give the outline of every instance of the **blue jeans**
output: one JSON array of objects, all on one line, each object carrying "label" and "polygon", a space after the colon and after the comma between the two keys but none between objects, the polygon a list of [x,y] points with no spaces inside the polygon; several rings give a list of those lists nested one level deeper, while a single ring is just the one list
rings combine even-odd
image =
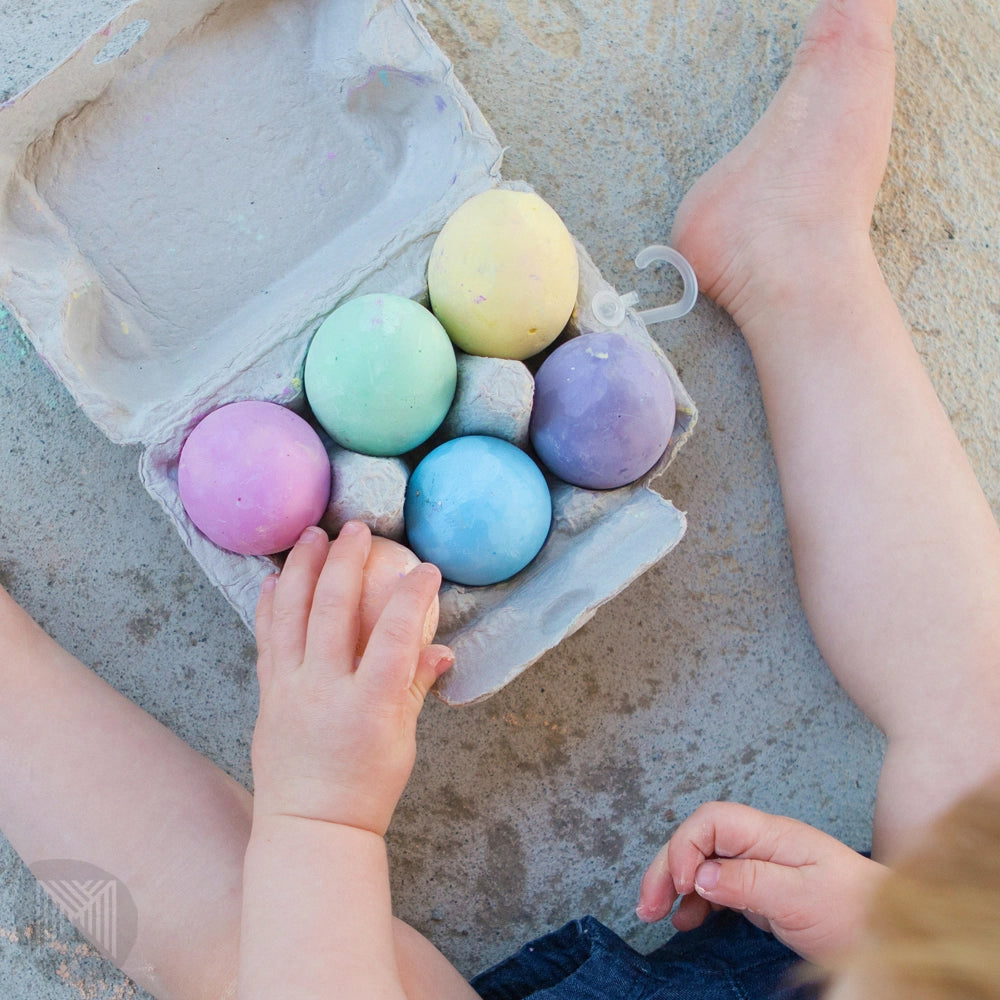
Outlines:
[{"label": "blue jeans", "polygon": [[471,985],[484,1000],[706,1000],[809,1000],[819,995],[818,987],[789,981],[788,973],[802,962],[795,953],[736,913],[719,910],[694,931],[675,934],[668,942],[647,956],[638,953],[593,917],[584,917],[523,947],[519,952],[473,979]]}]

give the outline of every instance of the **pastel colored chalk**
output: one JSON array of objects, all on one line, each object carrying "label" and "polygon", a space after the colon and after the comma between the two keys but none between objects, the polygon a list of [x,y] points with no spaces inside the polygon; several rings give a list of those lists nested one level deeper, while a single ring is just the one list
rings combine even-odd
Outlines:
[{"label": "pastel colored chalk", "polygon": [[467,200],[449,218],[434,242],[428,266],[428,285],[431,307],[458,348],[470,354],[523,360],[541,351],[559,335],[572,315],[579,289],[579,262],[572,237],[556,211],[535,193],[497,188],[485,191]]},{"label": "pastel colored chalk", "polygon": [[638,480],[655,465],[667,448],[675,422],[676,402],[669,375],[653,349],[617,333],[583,333],[557,348],[542,364],[535,376],[536,392],[531,424],[531,441],[541,461],[551,472],[568,483],[590,489],[613,489]]},{"label": "pastel colored chalk", "polygon": [[464,585],[487,585],[506,580],[528,565],[544,545],[551,524],[552,504],[546,480],[534,462],[522,451],[507,441],[485,436],[469,436],[450,440],[431,451],[416,467],[408,484],[405,513],[409,545],[421,559],[437,564],[445,579]]},{"label": "pastel colored chalk", "polygon": [[307,352],[304,371],[305,392],[312,411],[327,433],[342,447],[372,455],[388,456],[405,454],[426,440],[439,427],[453,400],[457,376],[454,349],[445,330],[429,310],[413,300],[398,295],[372,294],[348,300],[331,313],[316,331]]},{"label": "pastel colored chalk", "polygon": [[178,463],[178,488],[181,501],[193,524],[214,543],[225,550],[251,555],[273,554],[290,548],[305,528],[318,523],[325,511],[331,488],[331,469],[325,449],[316,431],[301,417],[289,409],[270,402],[249,400],[228,404],[210,412],[196,425],[183,444]]},{"label": "pastel colored chalk", "polygon": [[440,433],[447,438],[471,435],[488,435],[506,440],[520,447],[527,445],[534,390],[534,381],[530,371],[521,361],[477,356],[459,353],[457,361],[457,387],[454,401],[440,429]]}]

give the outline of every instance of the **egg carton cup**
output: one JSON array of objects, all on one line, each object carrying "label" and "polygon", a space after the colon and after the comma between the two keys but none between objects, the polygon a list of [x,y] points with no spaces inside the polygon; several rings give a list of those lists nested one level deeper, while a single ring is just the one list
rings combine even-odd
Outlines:
[{"label": "egg carton cup", "polygon": [[[136,0],[38,83],[0,106],[0,298],[83,411],[114,442],[142,445],[139,475],[203,570],[251,628],[260,582],[275,569],[274,559],[225,553],[203,537],[184,513],[177,490],[177,459],[185,437],[203,415],[228,402],[246,398],[275,401],[307,414],[300,375],[309,340],[326,315],[348,298],[375,291],[426,300],[426,266],[435,235],[466,198],[499,184],[503,148],[406,0]],[[614,329],[656,350],[675,388],[678,410],[674,435],[657,465],[638,483],[609,492],[587,492],[551,479],[554,515],[550,537],[532,564],[507,582],[487,587],[443,586],[438,640],[454,646],[457,663],[435,689],[450,704],[473,703],[497,691],[576,629],[681,540],[686,518],[652,487],[695,426],[696,407],[636,312],[614,315]],[[580,244],[581,292],[566,337],[606,327],[593,308],[616,297]]]}]

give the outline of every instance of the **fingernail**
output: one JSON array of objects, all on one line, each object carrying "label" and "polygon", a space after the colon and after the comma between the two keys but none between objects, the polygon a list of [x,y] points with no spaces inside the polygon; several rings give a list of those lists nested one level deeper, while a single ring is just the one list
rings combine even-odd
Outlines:
[{"label": "fingernail", "polygon": [[324,536],[324,532],[319,528],[315,526],[311,526],[304,529],[298,539],[297,544],[310,544],[318,540]]},{"label": "fingernail", "polygon": [[715,861],[706,861],[699,866],[695,875],[695,886],[696,890],[711,891],[715,889],[719,881],[721,869],[721,865]]},{"label": "fingernail", "polygon": [[262,581],[261,588],[261,593],[267,593],[273,591],[276,586],[278,578],[276,574],[271,574]]},{"label": "fingernail", "polygon": [[351,520],[346,522],[341,528],[339,534],[342,535],[355,535],[364,530],[366,526],[363,522],[356,520]]},{"label": "fingernail", "polygon": [[454,653],[449,652],[442,655],[437,661],[435,665],[435,672],[439,675],[443,673],[454,665],[455,659]]},{"label": "fingernail", "polygon": [[414,567],[415,568],[409,572],[416,572],[424,575],[433,576],[436,578],[440,578],[440,571],[434,564],[423,562]]}]

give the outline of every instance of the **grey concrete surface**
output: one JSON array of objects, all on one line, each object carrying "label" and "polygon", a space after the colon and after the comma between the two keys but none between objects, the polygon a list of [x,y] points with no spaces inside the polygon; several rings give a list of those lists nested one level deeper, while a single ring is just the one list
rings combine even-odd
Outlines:
[{"label": "grey concrete surface", "polygon": [[[729,798],[798,817],[865,848],[883,741],[837,688],[813,644],[797,598],[774,465],[751,359],[731,320],[705,300],[683,321],[652,328],[701,410],[695,434],[661,482],[662,491],[689,515],[689,533],[676,551],[598,613],[594,620],[491,700],[460,710],[429,702],[421,723],[418,765],[389,835],[398,912],[433,939],[469,975],[567,919],[591,911],[640,948],[654,946],[667,931],[640,925],[633,916],[640,873],[678,820],[705,798]],[[644,245],[665,240],[676,205],[689,184],[742,136],[762,111],[787,69],[811,0],[427,0],[424,20],[507,147],[505,176],[526,179],[557,208],[615,287],[662,299],[662,276],[636,275],[630,261]],[[6,313],[0,311],[0,581],[65,646],[208,757],[247,785],[256,693],[251,638],[184,549],[136,477],[137,451],[112,445],[81,415]],[[914,338],[995,509],[1000,511],[1000,184],[1000,19],[991,0],[903,0],[897,28],[899,71],[895,141],[874,228],[877,248]],[[42,936],[34,880],[0,839],[0,997],[109,999],[143,995],[68,929]],[[0,13],[0,99],[31,84],[121,7],[112,0],[6,0]]]}]

